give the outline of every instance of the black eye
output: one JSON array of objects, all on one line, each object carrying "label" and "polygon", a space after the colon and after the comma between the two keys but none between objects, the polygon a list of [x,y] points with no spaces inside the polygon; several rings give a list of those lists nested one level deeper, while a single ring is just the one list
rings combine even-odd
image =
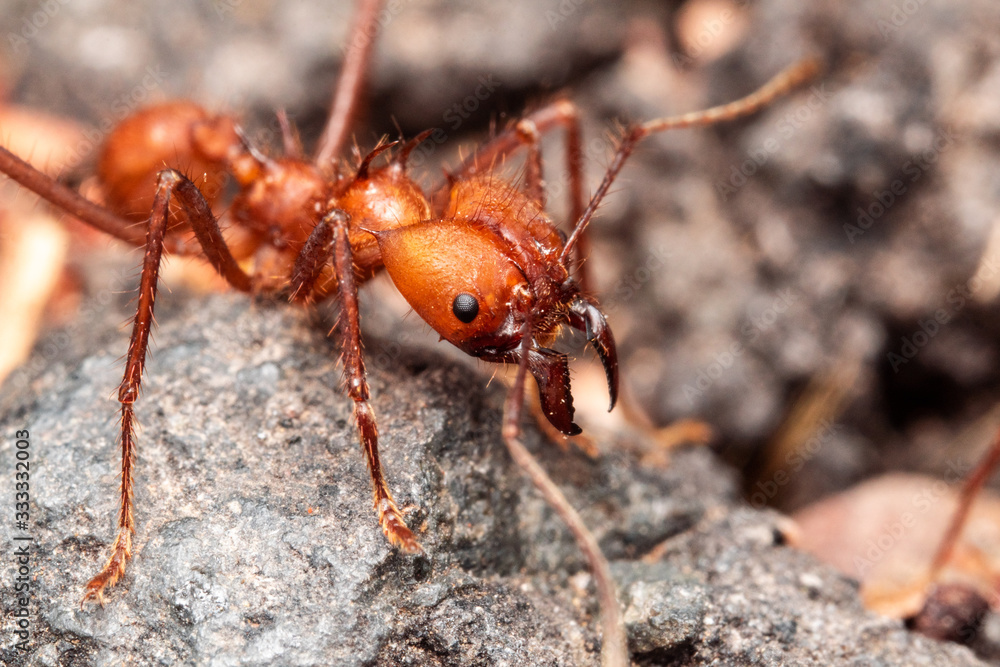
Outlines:
[{"label": "black eye", "polygon": [[454,298],[452,309],[455,316],[464,323],[471,323],[476,317],[479,311],[479,305],[477,299],[472,295],[468,293],[461,293]]}]

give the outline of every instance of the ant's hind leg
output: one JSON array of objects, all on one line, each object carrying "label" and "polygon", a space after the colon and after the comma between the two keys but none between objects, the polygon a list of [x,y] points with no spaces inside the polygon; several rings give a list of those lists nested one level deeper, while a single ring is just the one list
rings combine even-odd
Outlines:
[{"label": "ant's hind leg", "polygon": [[333,96],[329,118],[320,140],[314,161],[316,165],[322,168],[333,160],[342,148],[358,105],[364,82],[372,57],[373,46],[379,27],[379,16],[384,0],[360,0],[350,35],[350,41]]},{"label": "ant's hind leg", "polygon": [[87,585],[83,601],[92,600],[103,602],[103,592],[109,586],[113,586],[124,574],[127,561],[132,557],[132,537],[135,531],[133,511],[133,467],[136,447],[134,405],[139,395],[149,338],[154,320],[154,305],[169,216],[171,196],[176,196],[183,208],[208,260],[233,286],[244,291],[250,291],[252,280],[240,268],[226,246],[216,222],[206,201],[193,183],[176,171],[166,170],[160,173],[151,216],[146,233],[145,250],[141,273],[137,310],[133,322],[124,375],[119,388],[118,399],[121,406],[121,467],[120,500],[117,523],[118,533],[109,558],[101,570]]},{"label": "ant's hind leg", "polygon": [[169,206],[169,190],[161,183],[157,190],[152,215],[147,229],[144,258],[142,267],[137,310],[133,323],[124,376],[119,387],[118,399],[121,405],[121,432],[120,436],[121,460],[120,500],[117,523],[118,533],[109,558],[101,570],[87,585],[83,601],[96,600],[103,604],[103,592],[106,587],[112,586],[124,575],[126,564],[132,555],[132,537],[135,531],[133,511],[133,468],[135,452],[135,419],[133,406],[139,394],[149,337],[153,322],[153,313],[158,281],[158,276],[167,226]]}]

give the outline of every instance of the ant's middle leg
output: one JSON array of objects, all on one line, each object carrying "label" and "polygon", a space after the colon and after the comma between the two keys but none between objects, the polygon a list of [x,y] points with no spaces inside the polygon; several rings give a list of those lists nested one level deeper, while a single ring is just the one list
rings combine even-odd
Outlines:
[{"label": "ant's middle leg", "polygon": [[929,578],[932,583],[936,583],[941,573],[953,554],[962,532],[967,522],[974,502],[981,489],[1000,465],[1000,432],[998,432],[986,454],[966,477],[959,495],[958,505],[951,518],[945,533],[940,542],[931,565]]},{"label": "ant's middle leg", "polygon": [[409,553],[418,553],[422,550],[414,535],[407,526],[393,498],[384,475],[378,451],[378,429],[374,411],[369,402],[370,394],[361,348],[358,296],[351,248],[348,235],[349,215],[338,209],[329,213],[317,224],[299,255],[294,267],[291,283],[292,300],[307,301],[318,278],[331,253],[338,284],[338,295],[341,310],[339,319],[345,380],[347,393],[354,402],[354,416],[358,428],[361,444],[372,480],[374,503],[383,533],[390,542]]}]

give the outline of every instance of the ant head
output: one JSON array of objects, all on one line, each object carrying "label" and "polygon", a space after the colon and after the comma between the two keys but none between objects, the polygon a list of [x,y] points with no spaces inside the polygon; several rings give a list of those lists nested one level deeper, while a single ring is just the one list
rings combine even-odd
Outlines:
[{"label": "ant head", "polygon": [[525,334],[533,337],[526,364],[538,383],[542,408],[550,422],[563,432],[572,435],[581,432],[574,422],[567,356],[542,346],[564,323],[585,332],[604,364],[613,408],[617,393],[617,361],[613,337],[605,319],[594,301],[582,295],[561,264],[544,267],[536,256],[523,252],[524,244],[513,243],[494,228],[466,219],[443,219],[372,233],[377,239],[384,264],[396,287],[416,312],[445,339],[472,356],[494,362],[521,362],[520,344]]},{"label": "ant head", "polygon": [[487,347],[504,352],[516,347],[521,338],[517,315],[532,307],[534,299],[529,284],[517,265],[505,252],[501,241],[487,230],[454,220],[441,220],[410,225],[382,231],[369,230],[377,239],[383,262],[396,287],[417,313],[445,339],[472,355]]}]

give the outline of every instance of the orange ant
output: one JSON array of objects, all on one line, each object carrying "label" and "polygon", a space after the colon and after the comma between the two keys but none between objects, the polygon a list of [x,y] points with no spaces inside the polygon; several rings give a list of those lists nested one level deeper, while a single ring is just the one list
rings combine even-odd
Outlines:
[{"label": "orange ant", "polygon": [[[286,156],[271,159],[252,147],[233,118],[209,113],[193,103],[182,101],[154,105],[129,116],[109,136],[97,163],[102,205],[89,201],[0,147],[0,171],[91,226],[144,249],[137,307],[118,396],[121,412],[121,477],[117,535],[106,563],[87,585],[84,599],[102,602],[105,590],[120,580],[132,555],[135,412],[152,324],[162,253],[202,256],[234,289],[251,294],[282,295],[301,304],[335,296],[341,307],[340,332],[347,393],[354,402],[354,416],[371,478],[378,521],[389,542],[410,554],[422,550],[391,494],[379,456],[376,418],[369,401],[359,322],[357,287],[383,268],[415,312],[445,339],[470,355],[489,362],[516,364],[517,374],[504,406],[503,437],[513,457],[569,527],[594,572],[603,614],[605,664],[624,664],[627,654],[623,629],[607,562],[581,518],[520,442],[520,425],[528,372],[536,380],[542,413],[563,434],[576,435],[567,356],[547,347],[565,324],[584,333],[604,366],[612,409],[618,394],[618,366],[614,338],[597,301],[587,293],[581,257],[589,223],[626,160],[644,137],[664,130],[723,122],[754,112],[814,75],[818,64],[810,59],[786,70],[756,92],[736,102],[695,113],[650,121],[627,129],[597,190],[584,207],[580,121],[574,104],[562,99],[532,112],[481,146],[429,196],[407,175],[407,158],[428,132],[402,144],[381,142],[352,170],[333,160],[344,148],[371,56],[373,39],[353,39],[347,51],[328,121],[312,160],[304,156],[286,118],[280,116]],[[563,235],[546,212],[540,136],[556,128],[565,131],[572,231]],[[382,0],[361,0],[352,35],[374,35]],[[239,190],[230,203],[225,236],[212,210],[227,174],[234,178]],[[498,176],[496,166],[508,155],[525,150],[524,181],[516,183]],[[190,177],[165,165],[187,164]],[[375,162],[396,147],[388,161]]]}]

